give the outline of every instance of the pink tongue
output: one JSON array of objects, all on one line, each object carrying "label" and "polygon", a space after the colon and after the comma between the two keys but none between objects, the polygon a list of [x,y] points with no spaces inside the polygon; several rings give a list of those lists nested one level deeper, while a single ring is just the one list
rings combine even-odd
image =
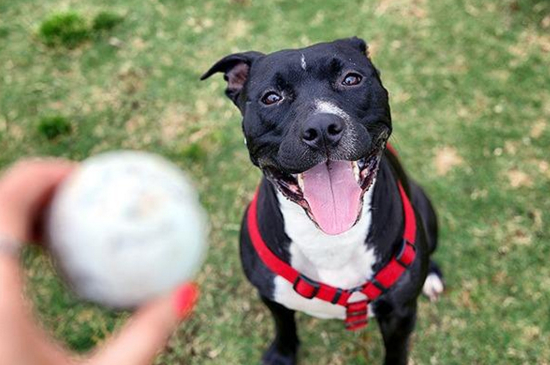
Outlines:
[{"label": "pink tongue", "polygon": [[344,232],[350,229],[354,224],[357,218],[359,208],[361,189],[355,179],[352,167],[351,162],[347,161],[331,161],[329,162],[320,164],[303,173],[304,191],[304,197],[308,203],[315,220],[321,229],[326,233],[330,235],[336,235]]}]

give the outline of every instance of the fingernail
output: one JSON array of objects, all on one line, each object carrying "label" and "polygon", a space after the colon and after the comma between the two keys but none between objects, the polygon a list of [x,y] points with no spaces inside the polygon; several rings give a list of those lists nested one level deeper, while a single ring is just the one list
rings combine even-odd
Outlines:
[{"label": "fingernail", "polygon": [[199,294],[198,287],[194,284],[185,284],[178,288],[175,294],[175,306],[176,314],[179,319],[185,319],[192,311],[198,298]]}]

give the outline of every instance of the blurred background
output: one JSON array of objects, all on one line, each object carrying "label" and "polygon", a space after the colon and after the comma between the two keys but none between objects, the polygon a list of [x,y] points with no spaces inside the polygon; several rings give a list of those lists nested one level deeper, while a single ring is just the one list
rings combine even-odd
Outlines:
[{"label": "blurred background", "polygon": [[[540,0],[433,0],[325,1],[179,0],[60,1],[0,0],[0,168],[24,156],[51,155],[80,160],[102,151],[119,148],[148,150],[166,156],[193,174],[211,218],[213,228],[209,257],[198,279],[203,294],[195,317],[178,331],[157,364],[257,364],[272,335],[272,319],[241,272],[237,240],[241,215],[261,175],[251,164],[242,141],[239,113],[224,95],[225,83],[221,76],[199,83],[199,76],[221,57],[232,52],[252,50],[268,52],[356,35],[365,39],[391,98],[394,126],[393,140],[410,174],[426,187],[439,213],[442,235],[437,257],[446,274],[448,291],[437,304],[420,298],[420,312],[412,349],[412,364],[550,364],[550,230],[550,159],[550,1]],[[24,255],[33,300],[40,318],[58,339],[77,351],[88,351],[124,321],[128,314],[111,312],[79,301],[64,288],[45,254],[31,248]],[[341,321],[320,321],[299,313],[302,364],[380,364],[383,348],[375,320],[363,333],[344,332]]]}]

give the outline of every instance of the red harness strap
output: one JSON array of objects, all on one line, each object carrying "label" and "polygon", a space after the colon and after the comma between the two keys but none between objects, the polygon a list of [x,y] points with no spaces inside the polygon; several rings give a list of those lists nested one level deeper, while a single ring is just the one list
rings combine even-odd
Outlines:
[{"label": "red harness strap", "polygon": [[[324,284],[313,280],[300,273],[273,253],[267,246],[260,233],[257,221],[257,206],[258,190],[249,207],[247,218],[248,227],[251,240],[256,251],[266,266],[274,273],[292,283],[295,291],[303,297],[309,299],[316,298],[337,305],[346,307],[346,314],[345,325],[348,330],[355,330],[365,327],[368,322],[368,304],[376,299],[398,281],[401,276],[413,262],[415,258],[416,219],[414,211],[409,199],[404,190],[402,184],[398,180],[398,186],[404,210],[404,224],[403,245],[400,251],[391,259],[389,263],[377,272],[372,279],[355,288],[349,289],[343,289]],[[354,292],[362,292],[368,299],[356,302],[347,302]]]}]

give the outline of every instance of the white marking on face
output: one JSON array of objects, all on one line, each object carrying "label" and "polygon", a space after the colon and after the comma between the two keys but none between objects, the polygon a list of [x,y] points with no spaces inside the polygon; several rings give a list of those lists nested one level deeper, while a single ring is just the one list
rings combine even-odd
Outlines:
[{"label": "white marking on face", "polygon": [[301,56],[301,66],[304,71],[306,71],[307,65],[306,63],[305,56],[303,53]]},{"label": "white marking on face", "polygon": [[[374,275],[373,266],[378,260],[372,247],[368,247],[365,243],[372,222],[371,205],[374,186],[365,195],[361,217],[357,224],[349,230],[339,235],[330,236],[326,234],[316,227],[301,207],[284,197],[281,193],[277,194],[282,214],[284,219],[285,231],[291,242],[289,249],[291,256],[291,266],[310,278],[330,285],[346,289],[352,288],[363,284]],[[310,300],[302,297],[294,291],[291,284],[281,277],[276,277],[274,297],[275,301],[295,310],[299,310],[320,318],[345,318],[345,308],[315,298]],[[362,293],[354,293],[349,302],[361,301],[366,298]],[[372,309],[369,305],[369,316],[374,316]]]},{"label": "white marking on face", "polygon": [[350,119],[349,115],[343,110],[336,105],[328,101],[320,100],[315,100],[315,113],[323,113],[336,115],[347,121],[351,120]]}]

